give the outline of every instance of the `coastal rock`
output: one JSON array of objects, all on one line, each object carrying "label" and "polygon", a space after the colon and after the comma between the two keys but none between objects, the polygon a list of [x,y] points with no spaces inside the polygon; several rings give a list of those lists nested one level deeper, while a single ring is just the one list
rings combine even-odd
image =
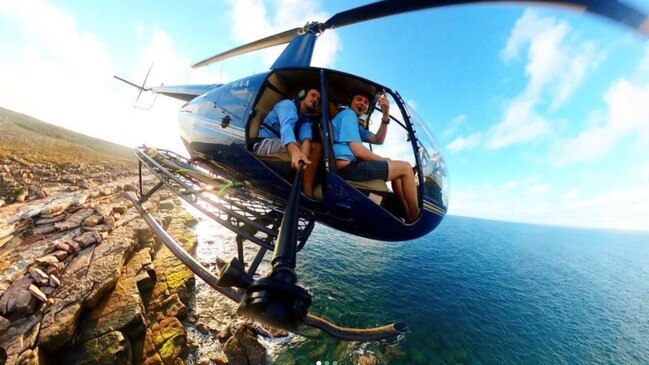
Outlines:
[{"label": "coastal rock", "polygon": [[55,288],[60,286],[61,284],[61,283],[57,276],[53,274],[50,274],[49,277],[49,286]]},{"label": "coastal rock", "polygon": [[132,357],[133,359],[131,345],[127,337],[119,331],[111,331],[97,338],[90,339],[81,345],[74,347],[67,351],[61,363],[73,365],[89,365],[102,364],[129,365],[133,364]]},{"label": "coastal rock", "polygon": [[41,234],[32,234],[32,235],[22,241],[21,245],[27,246],[35,243],[44,239],[45,239],[45,236]]},{"label": "coastal rock", "polygon": [[[15,185],[27,187],[27,202],[3,207],[0,218],[2,228],[0,240],[0,307],[6,315],[0,318],[0,364],[123,364],[139,363],[180,364],[189,351],[187,335],[178,319],[185,317],[194,279],[193,274],[169,252],[154,252],[151,232],[128,202],[118,194],[126,179],[119,181],[122,176],[129,176],[126,170],[115,173],[108,167],[99,169],[87,164],[61,166],[53,163],[49,167],[33,164],[20,172]],[[155,353],[150,357],[142,358],[146,316],[153,318],[150,340]],[[177,219],[178,205],[174,203],[173,209],[167,212],[170,232],[183,225],[184,219]],[[196,244],[195,237],[179,229],[174,234],[190,252]],[[89,190],[67,193],[63,178]],[[146,208],[154,213],[158,199],[154,195]],[[115,180],[114,186],[93,186],[98,178],[100,183]],[[145,315],[142,297],[147,304],[152,312]],[[35,322],[25,325],[24,321],[32,318]]]},{"label": "coastal rock", "polygon": [[0,238],[3,238],[8,236],[12,234],[14,231],[16,227],[16,224],[6,224],[0,223]]},{"label": "coastal rock", "polygon": [[234,365],[258,365],[263,363],[266,355],[266,349],[257,339],[257,334],[252,325],[247,322],[240,325],[226,342],[223,349],[224,353],[228,360],[229,364]]},{"label": "coastal rock", "polygon": [[38,347],[31,349],[27,349],[21,353],[16,360],[16,364],[25,365],[37,365],[41,364],[46,363],[45,357]]},{"label": "coastal rock", "polygon": [[101,242],[101,238],[99,234],[95,231],[90,231],[84,233],[73,239],[75,242],[79,243],[81,248],[85,248],[93,244]]},{"label": "coastal rock", "polygon": [[29,273],[34,281],[39,285],[44,286],[42,285],[47,285],[49,282],[49,275],[40,269],[36,267],[32,267],[29,271]]},{"label": "coastal rock", "polygon": [[71,340],[82,306],[95,307],[102,295],[115,286],[119,277],[123,263],[134,246],[134,232],[126,227],[121,227],[110,235],[102,245],[88,247],[69,264],[63,275],[63,283],[53,297],[54,303],[46,312],[43,321],[43,328],[41,332],[41,343],[47,350],[53,350],[61,347]]},{"label": "coastal rock", "polygon": [[9,320],[4,317],[0,316],[0,335],[1,335],[9,328],[11,324]]},{"label": "coastal rock", "polygon": [[65,259],[69,254],[69,252],[65,250],[57,250],[53,252],[52,251],[51,255],[57,258],[59,261],[60,262],[64,261]]},{"label": "coastal rock", "polygon": [[93,209],[84,208],[86,209],[81,209],[73,214],[64,221],[55,223],[55,228],[61,231],[79,227],[84,220],[89,217],[93,214]]},{"label": "coastal rock", "polygon": [[175,206],[172,200],[168,199],[170,200],[163,200],[158,203],[158,209],[162,211],[169,210],[173,209]]},{"label": "coastal rock", "polygon": [[162,301],[157,311],[157,318],[160,320],[166,317],[175,317],[181,319],[187,318],[187,308],[180,299],[178,293],[174,293],[174,294],[167,298]]},{"label": "coastal rock", "polygon": [[359,365],[379,365],[380,363],[376,357],[372,354],[363,354],[358,358],[357,363]]},{"label": "coastal rock", "polygon": [[4,333],[0,334],[0,348],[4,349],[8,356],[7,360],[7,364],[19,364],[18,360],[22,353],[35,347],[42,317],[39,313],[32,315],[17,319],[12,321],[10,326]]},{"label": "coastal rock", "polygon": [[45,234],[53,232],[57,230],[54,223],[50,223],[52,224],[47,224],[41,225],[35,228],[34,227],[33,233],[38,234]]},{"label": "coastal rock", "polygon": [[74,301],[57,301],[55,299],[53,304],[45,313],[42,324],[42,328],[39,337],[39,345],[50,351],[59,349],[70,342],[76,330],[76,325],[81,313],[82,304]]},{"label": "coastal rock", "polygon": [[187,339],[187,335],[185,329],[178,319],[174,317],[169,317],[158,323],[151,328],[150,332],[152,340],[150,344],[154,346],[155,352],[160,358],[165,365],[171,365],[176,364],[176,359],[183,358],[188,354]]},{"label": "coastal rock", "polygon": [[55,256],[51,255],[47,255],[45,256],[34,259],[36,260],[34,261],[40,264],[49,265],[55,264],[60,262],[59,261]]},{"label": "coastal rock", "polygon": [[[151,251],[149,247],[145,247],[134,253],[128,262],[124,269],[123,274],[129,277],[133,277],[141,294],[149,293],[155,285],[156,275],[151,256]],[[139,243],[143,241],[138,238]],[[140,236],[136,232],[136,236]]]},{"label": "coastal rock", "polygon": [[35,310],[36,303],[29,289],[33,282],[31,278],[25,276],[20,279],[13,282],[9,288],[5,291],[0,299],[0,313],[5,314],[11,313],[20,314],[26,314],[31,313]]},{"label": "coastal rock", "polygon": [[53,217],[49,218],[43,218],[36,221],[36,224],[39,225],[44,225],[53,223],[58,222],[65,219],[66,218],[66,214],[58,214]]},{"label": "coastal rock", "polygon": [[38,300],[42,302],[47,302],[47,296],[36,286],[32,284],[28,287],[28,291]]},{"label": "coastal rock", "polygon": [[122,331],[130,337],[136,337],[144,332],[145,324],[143,311],[144,311],[143,305],[133,277],[122,276],[108,296],[89,312],[82,320],[83,326],[76,340],[78,342],[83,342],[100,336],[111,331],[118,330]]}]

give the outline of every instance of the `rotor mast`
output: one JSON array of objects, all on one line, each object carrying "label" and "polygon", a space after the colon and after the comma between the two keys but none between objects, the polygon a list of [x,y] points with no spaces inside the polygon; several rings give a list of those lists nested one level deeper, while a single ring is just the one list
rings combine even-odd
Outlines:
[{"label": "rotor mast", "polygon": [[317,36],[322,33],[321,28],[322,23],[316,22],[309,22],[302,29],[290,42],[271,67],[271,69],[286,67],[306,67],[310,66]]}]

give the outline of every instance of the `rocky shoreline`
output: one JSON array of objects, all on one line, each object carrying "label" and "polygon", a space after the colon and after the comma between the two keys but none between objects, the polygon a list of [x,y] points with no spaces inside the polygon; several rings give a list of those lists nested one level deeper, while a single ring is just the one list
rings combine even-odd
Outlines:
[{"label": "rocky shoreline", "polygon": [[[27,194],[3,195],[5,205],[0,210],[0,364],[182,364],[196,348],[188,339],[186,325],[195,280],[192,273],[153,237],[150,230],[124,195],[124,191],[136,189],[133,183],[137,178],[135,169],[96,167],[79,164],[51,174],[35,174],[33,165],[22,170],[13,159],[6,159],[0,167],[4,172],[11,171],[13,181],[38,186]],[[213,335],[224,343],[222,353],[193,360],[198,364],[259,364],[265,361],[266,351],[257,339],[257,330],[249,323],[238,321],[237,325],[229,324]],[[168,193],[158,192],[144,206],[158,217],[167,231],[193,253],[198,240],[189,228],[197,222]],[[96,170],[96,175],[88,174],[87,170]]]}]

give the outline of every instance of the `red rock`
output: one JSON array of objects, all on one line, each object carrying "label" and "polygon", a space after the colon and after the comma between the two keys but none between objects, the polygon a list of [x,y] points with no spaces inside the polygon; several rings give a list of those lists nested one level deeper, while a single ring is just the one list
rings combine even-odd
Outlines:
[{"label": "red rock", "polygon": [[29,273],[34,281],[38,284],[41,285],[47,285],[49,282],[49,275],[47,274],[42,270],[36,267],[31,267],[33,268],[29,269]]},{"label": "red rock", "polygon": [[37,299],[42,302],[47,302],[47,296],[36,286],[32,284],[28,287],[28,291]]},{"label": "red rock", "polygon": [[51,255],[47,255],[47,256],[40,257],[35,259],[35,262],[42,264],[54,264],[59,262],[59,261],[56,257]]}]

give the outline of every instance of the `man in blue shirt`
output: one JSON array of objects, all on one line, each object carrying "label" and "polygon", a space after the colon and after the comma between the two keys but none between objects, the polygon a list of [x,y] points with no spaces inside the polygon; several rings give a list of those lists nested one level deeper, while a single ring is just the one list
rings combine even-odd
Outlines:
[{"label": "man in blue shirt", "polygon": [[333,150],[339,175],[348,180],[355,181],[365,181],[375,179],[380,179],[384,181],[392,181],[392,187],[393,191],[400,201],[408,222],[414,222],[419,215],[419,209],[417,201],[417,188],[412,167],[408,161],[394,161],[375,154],[362,143],[366,142],[379,145],[384,142],[390,120],[389,112],[390,102],[385,96],[385,89],[378,102],[382,114],[382,122],[376,134],[372,133],[360,125],[358,118],[368,110],[372,95],[363,90],[356,90],[351,93],[350,108],[340,111],[332,121],[333,136],[334,142]]},{"label": "man in blue shirt", "polygon": [[277,103],[266,117],[260,127],[258,137],[262,139],[253,146],[253,151],[259,154],[266,155],[288,152],[291,157],[291,166],[296,169],[301,159],[305,162],[303,185],[303,193],[312,198],[314,197],[314,186],[315,176],[319,163],[322,158],[322,147],[320,143],[313,141],[313,125],[309,115],[316,112],[320,99],[320,92],[314,88],[301,91],[296,100],[284,99]]}]

